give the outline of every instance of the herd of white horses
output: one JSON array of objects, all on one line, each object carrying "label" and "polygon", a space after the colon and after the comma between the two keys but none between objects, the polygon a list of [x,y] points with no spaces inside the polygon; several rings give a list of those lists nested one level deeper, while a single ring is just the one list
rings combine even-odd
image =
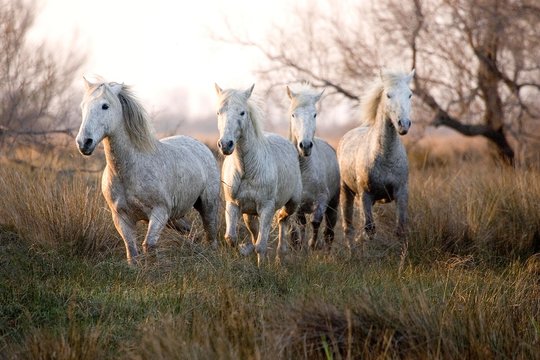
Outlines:
[{"label": "herd of white horses", "polygon": [[[184,217],[193,207],[200,214],[208,242],[214,247],[218,246],[219,207],[224,196],[226,226],[225,241],[245,255],[256,252],[259,266],[266,261],[268,243],[273,219],[276,214],[279,227],[276,255],[278,261],[287,248],[290,217],[296,215],[299,225],[291,234],[291,245],[301,247],[306,241],[306,215],[311,214],[312,236],[307,242],[312,249],[332,246],[340,202],[345,237],[350,244],[355,238],[353,223],[355,197],[360,197],[364,213],[364,236],[372,238],[376,232],[371,209],[375,203],[397,201],[397,236],[406,237],[408,190],[408,163],[404,147],[399,136],[407,133],[411,124],[410,118],[411,92],[409,85],[415,70],[410,73],[382,73],[366,91],[361,103],[361,126],[348,131],[340,141],[337,152],[324,140],[315,136],[318,102],[323,94],[308,85],[285,89],[290,102],[288,114],[290,123],[289,140],[277,134],[262,132],[262,107],[252,98],[253,86],[245,90],[223,89],[215,85],[218,101],[217,109],[218,147],[224,158],[220,176],[217,161],[208,147],[201,142],[188,136],[174,136],[158,140],[152,132],[147,114],[127,85],[99,80],[95,84],[85,79],[86,91],[81,105],[82,122],[76,141],[82,155],[91,155],[99,143],[103,141],[107,165],[102,176],[102,192],[111,210],[115,226],[125,243],[128,262],[135,264],[138,258],[136,224],[140,221],[148,221],[148,229],[142,246],[145,253],[155,248],[161,232],[166,225],[179,230],[187,227]],[[252,240],[237,245],[237,224],[241,214]],[[319,226],[325,224],[322,241],[318,241]]]}]

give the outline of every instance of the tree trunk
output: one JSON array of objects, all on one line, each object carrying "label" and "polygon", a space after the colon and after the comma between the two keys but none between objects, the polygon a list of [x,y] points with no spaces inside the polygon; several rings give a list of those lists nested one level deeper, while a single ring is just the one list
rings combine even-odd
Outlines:
[{"label": "tree trunk", "polygon": [[482,136],[488,139],[491,143],[495,145],[499,154],[506,164],[514,166],[514,152],[507,139],[502,126],[497,130],[486,124],[472,125],[464,124],[457,119],[453,117],[444,110],[429,93],[419,86],[419,81],[415,80],[415,93],[419,95],[423,102],[436,112],[435,116],[432,122],[435,127],[442,126],[446,126],[451,128],[466,136]]}]

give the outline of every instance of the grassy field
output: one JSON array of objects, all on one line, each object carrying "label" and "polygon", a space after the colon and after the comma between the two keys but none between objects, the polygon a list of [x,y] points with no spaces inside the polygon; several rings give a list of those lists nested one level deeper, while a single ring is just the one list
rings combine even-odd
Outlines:
[{"label": "grassy field", "polygon": [[257,268],[255,258],[244,258],[228,247],[211,250],[204,244],[200,221],[191,213],[194,225],[190,234],[182,235],[167,229],[158,243],[158,253],[143,260],[138,269],[126,265],[123,245],[113,226],[100,191],[96,174],[31,170],[21,165],[2,165],[0,175],[0,359],[96,359],[100,358],[173,359],[378,358],[540,358],[540,172],[532,170],[514,170],[479,164],[456,163],[449,166],[414,166],[411,170],[410,229],[408,254],[400,272],[400,244],[393,235],[395,205],[376,206],[376,220],[379,232],[374,240],[350,251],[343,243],[340,228],[334,248],[328,252],[291,252],[283,264]]}]

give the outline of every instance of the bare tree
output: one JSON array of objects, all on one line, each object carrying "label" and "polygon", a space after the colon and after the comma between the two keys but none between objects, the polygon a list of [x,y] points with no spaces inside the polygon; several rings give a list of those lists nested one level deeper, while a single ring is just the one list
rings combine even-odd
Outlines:
[{"label": "bare tree", "polygon": [[8,139],[14,140],[22,135],[42,135],[54,132],[66,133],[71,131],[66,126],[68,118],[72,115],[73,108],[72,99],[72,85],[74,78],[86,58],[82,55],[64,51],[55,51],[44,44],[29,44],[27,37],[36,17],[36,3],[32,1],[16,0],[0,0],[0,59],[0,146]]},{"label": "bare tree", "polygon": [[515,147],[524,145],[526,139],[536,139],[531,132],[540,118],[540,107],[535,99],[540,95],[540,67],[537,60],[540,54],[540,6],[532,0],[436,0],[425,2],[418,0],[401,1],[386,0],[382,2],[363,3],[339,8],[329,2],[321,4],[310,3],[308,8],[298,9],[293,22],[286,27],[276,28],[265,43],[258,43],[236,36],[235,42],[259,48],[269,60],[269,65],[261,68],[260,75],[275,84],[305,79],[317,86],[328,88],[341,99],[355,103],[359,101],[365,83],[385,67],[416,67],[415,90],[421,101],[417,102],[416,114],[430,119],[429,124],[436,126],[447,126],[467,136],[483,136],[493,144],[504,161],[514,163]]}]

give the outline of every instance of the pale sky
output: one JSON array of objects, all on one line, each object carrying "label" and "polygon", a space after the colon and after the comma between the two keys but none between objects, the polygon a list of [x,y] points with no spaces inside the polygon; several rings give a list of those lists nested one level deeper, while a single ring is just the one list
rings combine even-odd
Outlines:
[{"label": "pale sky", "polygon": [[149,112],[180,111],[191,117],[215,111],[214,82],[218,82],[222,87],[247,87],[256,80],[253,70],[263,58],[257,51],[216,41],[211,38],[211,33],[221,34],[225,31],[225,18],[237,33],[248,34],[252,39],[263,39],[272,29],[272,24],[282,24],[295,2],[288,0],[259,1],[255,0],[198,0],[192,1],[168,0],[137,1],[121,0],[43,0],[31,38],[42,39],[59,48],[70,46],[74,38],[74,46],[88,54],[88,61],[81,74],[81,89],[83,75],[100,75],[111,81],[122,82],[132,85]]}]

